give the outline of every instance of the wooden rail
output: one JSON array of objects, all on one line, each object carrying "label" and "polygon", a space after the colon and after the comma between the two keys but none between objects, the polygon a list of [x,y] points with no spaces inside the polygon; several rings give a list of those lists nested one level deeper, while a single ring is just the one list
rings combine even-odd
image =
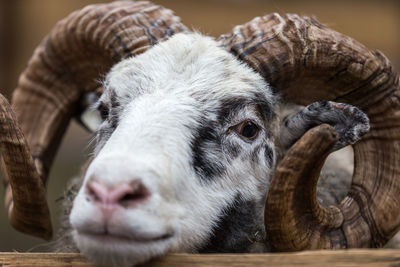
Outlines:
[{"label": "wooden rail", "polygon": [[[400,266],[400,250],[347,250],[345,251],[311,251],[295,253],[254,254],[205,254],[201,255],[191,254],[172,254],[152,261],[144,265],[147,267],[165,267],[169,266],[180,267],[186,266],[207,267],[211,266],[224,267],[265,266],[277,266],[281,267],[286,266],[321,266],[325,267],[344,266]],[[92,267],[97,266],[87,261],[81,254],[55,253],[10,253],[0,253],[0,267],[13,266],[73,266]]]}]

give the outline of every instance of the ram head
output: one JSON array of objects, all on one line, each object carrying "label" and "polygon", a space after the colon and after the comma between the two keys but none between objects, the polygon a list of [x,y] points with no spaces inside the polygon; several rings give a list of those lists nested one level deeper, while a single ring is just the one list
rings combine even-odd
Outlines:
[{"label": "ram head", "polygon": [[[20,231],[46,239],[51,239],[52,229],[45,194],[46,179],[61,139],[72,117],[78,118],[93,98],[102,118],[95,135],[96,142],[94,155],[83,177],[66,223],[74,247],[96,262],[112,264],[133,264],[170,252],[224,252],[287,251],[328,248],[381,247],[396,233],[400,224],[400,188],[398,163],[400,159],[400,126],[399,77],[386,57],[379,52],[373,52],[354,40],[336,32],[312,19],[291,14],[282,16],[274,14],[256,18],[216,40],[197,33],[191,33],[170,10],[147,2],[118,1],[113,3],[88,6],[60,21],[35,51],[26,69],[21,76],[10,107],[5,99],[1,98],[0,136],[6,186],[6,206],[11,224]],[[348,195],[338,205],[326,207],[319,204],[316,197],[318,177],[325,159],[330,152],[352,144],[354,149],[355,169]],[[303,106],[296,114],[279,120],[278,108],[282,103],[291,103]]]}]

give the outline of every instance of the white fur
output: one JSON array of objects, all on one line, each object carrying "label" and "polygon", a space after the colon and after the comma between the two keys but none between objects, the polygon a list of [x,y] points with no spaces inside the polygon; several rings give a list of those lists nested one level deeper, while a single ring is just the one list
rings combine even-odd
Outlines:
[{"label": "white fur", "polygon": [[[115,92],[120,102],[118,110],[119,124],[107,140],[98,143],[95,153],[95,157],[87,170],[83,184],[75,200],[70,217],[74,239],[79,249],[90,259],[98,263],[118,265],[127,265],[140,263],[150,258],[170,252],[193,252],[204,244],[223,211],[233,200],[239,189],[243,199],[264,198],[266,187],[260,188],[261,183],[267,184],[272,166],[267,166],[261,162],[255,165],[241,157],[227,163],[228,167],[226,172],[220,177],[204,185],[194,171],[192,164],[191,139],[202,115],[214,119],[214,111],[221,98],[227,95],[246,97],[249,92],[259,91],[272,97],[267,85],[259,75],[221,48],[211,39],[198,34],[177,34],[169,40],[158,45],[138,56],[124,60],[113,67],[107,77],[102,101],[109,101],[111,91]],[[92,178],[111,186],[122,182],[140,179],[151,192],[151,196],[135,208],[116,210],[108,226],[109,233],[126,237],[121,239],[111,237],[103,240],[90,235],[104,231],[104,221],[97,207],[86,200],[85,184]],[[243,142],[236,134],[230,134],[227,140],[236,144],[245,150],[260,143],[262,139],[249,143]],[[250,108],[232,119],[231,126],[247,118],[260,120]],[[264,131],[272,131],[264,122],[260,121]],[[153,240],[168,234],[170,238],[159,240]],[[105,121],[100,127],[104,128],[109,127],[109,122]],[[272,140],[267,141],[273,147]],[[211,150],[209,156],[213,155]]]}]

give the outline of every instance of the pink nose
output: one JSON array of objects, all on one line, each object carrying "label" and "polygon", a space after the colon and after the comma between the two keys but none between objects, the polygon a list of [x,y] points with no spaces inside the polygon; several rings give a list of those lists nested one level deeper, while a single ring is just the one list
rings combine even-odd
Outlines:
[{"label": "pink nose", "polygon": [[93,201],[95,204],[103,206],[115,206],[129,207],[143,200],[149,196],[149,192],[143,184],[138,180],[128,183],[121,183],[116,185],[111,188],[97,181],[93,180],[88,182],[87,187],[87,195],[89,196],[89,200]]}]

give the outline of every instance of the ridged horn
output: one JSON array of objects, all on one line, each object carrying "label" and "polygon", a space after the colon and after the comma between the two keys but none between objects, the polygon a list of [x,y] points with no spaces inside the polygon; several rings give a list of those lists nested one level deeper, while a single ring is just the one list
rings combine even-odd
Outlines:
[{"label": "ridged horn", "polygon": [[[325,137],[333,134],[327,128],[317,129],[318,134],[314,133],[315,141],[307,136],[292,148],[285,159],[281,161],[272,180],[266,201],[265,218],[266,231],[273,250],[278,251],[294,251],[307,249],[368,247],[381,247],[396,233],[400,225],[400,102],[399,77],[386,57],[378,51],[371,51],[353,39],[336,32],[313,19],[290,14],[283,16],[274,14],[257,18],[246,24],[235,27],[232,33],[220,37],[220,42],[229,51],[247,63],[264,77],[286,101],[302,105],[307,105],[315,101],[326,100],[347,103],[357,106],[369,116],[371,129],[369,133],[360,141],[354,145],[355,168],[349,193],[338,207],[323,208],[316,200],[316,188],[319,171],[332,141]],[[313,142],[320,142],[320,148],[313,147]],[[304,140],[312,143],[304,147]],[[326,145],[322,140],[328,140]],[[306,148],[310,151],[300,151]],[[308,152],[308,158],[303,157]]]},{"label": "ridged horn", "polygon": [[[72,117],[80,112],[80,99],[87,93],[99,87],[98,80],[116,63],[122,59],[141,53],[151,46],[178,32],[187,30],[172,11],[148,2],[117,1],[105,4],[91,5],[73,13],[56,25],[51,32],[36,49],[26,69],[21,75],[12,99],[12,108],[26,140],[17,126],[10,130],[17,137],[21,149],[5,146],[2,138],[3,155],[10,155],[11,151],[21,150],[19,154],[15,154],[11,161],[5,156],[6,204],[11,224],[20,231],[46,239],[51,238],[52,232],[50,219],[43,186],[46,182],[47,175],[63,135]],[[1,134],[6,135],[7,126],[1,126]],[[27,168],[23,167],[17,161],[23,161]],[[24,185],[28,179],[33,186]],[[19,180],[19,175],[26,178]]]}]

